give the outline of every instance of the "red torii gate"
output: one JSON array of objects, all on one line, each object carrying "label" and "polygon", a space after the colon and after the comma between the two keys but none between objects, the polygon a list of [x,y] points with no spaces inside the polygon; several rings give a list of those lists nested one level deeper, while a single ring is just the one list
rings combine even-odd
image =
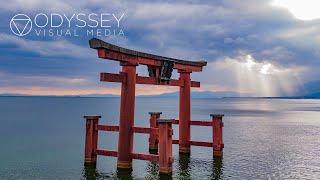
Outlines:
[{"label": "red torii gate", "polygon": [[[149,54],[124,48],[94,38],[89,41],[90,47],[97,50],[99,58],[119,61],[123,69],[119,74],[105,73],[100,73],[100,80],[108,82],[118,82],[122,83],[121,89],[120,126],[108,126],[98,125],[99,116],[86,116],[87,122],[87,138],[90,142],[86,147],[86,161],[95,161],[95,157],[91,154],[98,154],[118,157],[117,167],[127,169],[132,167],[132,159],[157,160],[161,161],[162,157],[132,153],[133,147],[133,133],[149,133],[154,147],[157,140],[167,142],[167,146],[169,146],[168,142],[176,144],[179,144],[179,153],[190,153],[190,145],[214,147],[214,154],[221,155],[223,146],[222,137],[222,115],[212,115],[213,120],[219,123],[198,121],[191,121],[190,98],[190,91],[191,87],[200,87],[200,82],[191,81],[190,76],[191,72],[201,72],[204,66],[208,63],[204,61],[190,61],[182,60]],[[134,127],[135,95],[135,88],[136,84],[146,84],[157,85],[176,86],[180,86],[179,109],[179,120],[159,120],[160,113],[156,118],[152,117],[155,113],[151,113],[150,122],[154,124],[149,128]],[[113,131],[119,131],[118,152],[110,151],[97,150],[97,142],[90,143],[97,140],[97,130]],[[190,141],[190,125],[197,125],[217,127],[217,131],[212,143],[204,142],[196,142]],[[160,138],[162,136],[160,131],[167,132],[165,129],[172,132],[171,125],[172,124],[179,124],[179,140],[172,140],[171,135]],[[139,64],[148,66],[149,77],[138,76],[136,73],[136,68]],[[179,79],[171,79],[173,69],[177,70],[180,76]],[[168,124],[167,126],[159,127],[159,133],[155,122],[151,121],[152,118],[158,120],[160,124]],[[92,129],[88,134],[88,127]],[[171,171],[163,170],[164,173]],[[162,171],[160,164],[160,172]]]}]

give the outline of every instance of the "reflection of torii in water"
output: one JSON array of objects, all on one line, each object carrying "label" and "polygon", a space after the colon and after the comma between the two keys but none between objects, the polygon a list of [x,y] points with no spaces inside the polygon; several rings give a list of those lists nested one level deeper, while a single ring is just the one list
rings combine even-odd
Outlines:
[{"label": "reflection of torii in water", "polygon": [[[160,120],[159,123],[168,123],[179,124],[179,140],[172,140],[171,134],[170,136],[172,143],[179,144],[179,152],[189,154],[191,145],[213,147],[214,156],[221,156],[223,147],[222,136],[222,115],[218,114],[212,114],[212,121],[191,121],[190,92],[191,87],[200,87],[200,82],[191,81],[190,76],[191,72],[201,72],[203,67],[208,63],[204,61],[189,61],[170,58],[136,51],[116,46],[95,38],[89,41],[90,47],[97,50],[99,58],[114,60],[119,62],[122,67],[122,71],[118,74],[106,73],[100,73],[100,80],[108,82],[118,82],[122,83],[121,90],[120,125],[111,127],[112,126],[92,125],[92,127],[99,127],[94,130],[119,131],[118,151],[97,150],[96,147],[92,147],[92,151],[88,151],[88,157],[92,156],[92,159],[96,159],[96,154],[99,154],[118,157],[117,167],[123,169],[132,169],[132,159],[153,160],[158,160],[160,164],[160,172],[167,173],[171,172],[172,168],[172,153],[171,142],[169,148],[169,143],[165,140],[163,146],[165,146],[163,153],[159,152],[163,157],[153,155],[137,154],[132,152],[133,148],[133,133],[147,133],[152,134],[157,127],[146,128],[134,127],[135,95],[135,88],[136,84],[164,85],[169,86],[176,86],[180,87],[179,112],[179,120],[170,121],[166,120]],[[212,126],[214,131],[213,142],[203,142],[191,141],[190,136],[190,125]],[[138,76],[136,73],[136,65],[145,65],[148,67],[149,77]],[[179,79],[171,79],[173,69],[176,69],[180,75]],[[161,169],[161,163],[164,163],[167,169]],[[158,138],[163,136],[159,130]],[[170,130],[171,126],[170,124],[167,129]],[[92,117],[87,117],[87,119],[92,119]],[[93,137],[94,141],[98,138]]]}]

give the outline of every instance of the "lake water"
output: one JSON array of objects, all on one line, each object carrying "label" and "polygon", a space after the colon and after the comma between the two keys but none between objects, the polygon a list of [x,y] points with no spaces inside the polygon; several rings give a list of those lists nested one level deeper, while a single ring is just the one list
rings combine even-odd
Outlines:
[{"label": "lake water", "polygon": [[[224,154],[222,159],[212,159],[212,149],[201,147],[192,147],[191,157],[179,156],[177,144],[173,146],[174,150],[173,179],[292,179],[320,179],[320,100],[306,99],[246,99],[231,98],[227,99],[192,99],[192,120],[210,120],[209,113],[224,113]],[[156,165],[150,162],[134,160],[132,173],[116,172],[116,158],[99,156],[96,169],[83,166],[85,121],[82,115],[91,114],[102,115],[101,124],[117,124],[119,117],[119,98],[37,97],[0,97],[0,179],[122,179],[155,179],[159,178]],[[148,111],[163,111],[162,118],[178,118],[178,99],[173,98],[137,98],[136,105],[135,125],[148,127],[149,121]],[[99,149],[117,149],[117,133],[109,132],[101,132],[99,138]],[[192,127],[192,140],[211,141],[211,128],[203,127]],[[148,136],[140,134],[134,136],[134,151],[148,153]],[[177,128],[175,128],[174,137],[178,135]]]}]

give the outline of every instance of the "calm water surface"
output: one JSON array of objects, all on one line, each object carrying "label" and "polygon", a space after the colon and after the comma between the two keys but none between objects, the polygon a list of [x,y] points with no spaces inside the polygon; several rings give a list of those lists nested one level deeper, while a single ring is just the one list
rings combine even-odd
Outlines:
[{"label": "calm water surface", "polygon": [[[304,99],[192,99],[192,119],[197,120],[209,120],[209,113],[225,113],[224,122],[224,155],[222,159],[212,159],[212,149],[208,148],[193,147],[191,157],[181,156],[177,153],[178,147],[174,144],[174,160],[173,179],[320,179],[320,100]],[[86,114],[97,114],[102,115],[101,124],[117,124],[119,115],[119,98],[76,98],[42,97],[0,97],[0,179],[140,179],[159,179],[157,165],[149,162],[135,160],[133,164],[133,172],[116,172],[116,159],[111,157],[99,157],[96,169],[83,166],[84,136],[85,120],[81,117]],[[148,111],[163,111],[163,118],[178,118],[178,99],[161,98],[137,98],[135,121],[135,125],[148,126]],[[99,148],[117,149],[117,133],[107,132],[101,132],[99,138]],[[192,127],[192,140],[211,141],[211,128]],[[134,151],[148,153],[147,135],[135,135]],[[178,135],[176,127],[174,137]],[[171,177],[160,177],[169,179]]]}]

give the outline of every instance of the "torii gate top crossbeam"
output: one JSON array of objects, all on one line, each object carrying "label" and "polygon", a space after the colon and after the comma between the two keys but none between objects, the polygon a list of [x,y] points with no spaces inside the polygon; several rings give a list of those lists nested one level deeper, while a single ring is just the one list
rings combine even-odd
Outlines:
[{"label": "torii gate top crossbeam", "polygon": [[99,39],[94,38],[89,41],[90,47],[90,48],[97,49],[99,58],[109,59],[122,62],[126,62],[136,64],[140,64],[150,66],[158,67],[163,66],[163,62],[168,62],[173,63],[173,68],[178,70],[194,72],[200,72],[202,71],[202,67],[207,65],[207,61],[189,61],[166,57],[155,55],[128,49],[111,44],[103,41]]}]

